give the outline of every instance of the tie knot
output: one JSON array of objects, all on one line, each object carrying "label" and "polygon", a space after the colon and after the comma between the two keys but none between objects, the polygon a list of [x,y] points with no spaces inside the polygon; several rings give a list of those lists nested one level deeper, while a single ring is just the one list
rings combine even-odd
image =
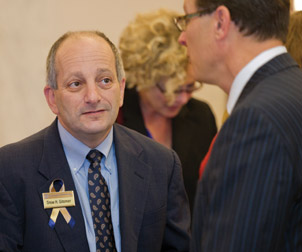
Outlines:
[{"label": "tie knot", "polygon": [[102,153],[95,149],[91,150],[90,151],[87,155],[86,157],[88,161],[93,164],[94,163],[98,163],[98,165],[101,161],[102,155]]}]

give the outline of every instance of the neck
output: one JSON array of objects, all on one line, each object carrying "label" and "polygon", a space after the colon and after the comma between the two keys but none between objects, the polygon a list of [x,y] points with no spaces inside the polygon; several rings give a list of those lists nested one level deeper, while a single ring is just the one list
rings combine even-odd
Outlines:
[{"label": "neck", "polygon": [[145,126],[151,134],[153,139],[158,142],[169,148],[173,147],[172,146],[172,120],[162,115],[156,111],[147,104],[145,104],[142,100],[140,104],[144,122]]},{"label": "neck", "polygon": [[282,42],[276,39],[272,39],[264,41],[260,41],[253,39],[255,38],[241,36],[240,40],[229,47],[228,53],[226,54],[225,61],[226,71],[229,77],[229,82],[224,84],[224,90],[229,93],[232,83],[235,78],[240,71],[253,59],[261,53],[265,51],[274,47],[282,45]]}]

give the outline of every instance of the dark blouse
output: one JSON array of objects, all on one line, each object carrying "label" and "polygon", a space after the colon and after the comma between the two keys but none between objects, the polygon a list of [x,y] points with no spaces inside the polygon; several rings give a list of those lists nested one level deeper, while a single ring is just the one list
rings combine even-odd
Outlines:
[{"label": "dark blouse", "polygon": [[[172,149],[174,149],[178,155],[181,161],[183,170],[184,184],[188,195],[191,211],[192,212],[198,178],[200,164],[208,149],[212,139],[216,135],[217,129],[215,119],[210,107],[204,102],[191,98],[187,104],[183,106],[180,112],[176,117],[172,119]],[[139,104],[139,96],[135,89],[126,89],[125,92],[124,104],[120,111],[117,122],[137,131],[147,136],[147,130],[144,124],[142,113]]]}]

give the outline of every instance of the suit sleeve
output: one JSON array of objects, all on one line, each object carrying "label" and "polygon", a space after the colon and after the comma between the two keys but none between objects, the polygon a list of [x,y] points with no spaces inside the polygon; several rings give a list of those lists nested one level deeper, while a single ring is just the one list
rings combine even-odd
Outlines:
[{"label": "suit sleeve", "polygon": [[22,246],[22,223],[20,219],[20,216],[16,207],[13,200],[7,191],[4,186],[0,180],[0,252],[11,252],[22,251],[18,249]]},{"label": "suit sleeve", "polygon": [[231,116],[222,129],[217,138],[208,164],[203,177],[198,186],[196,205],[194,210],[192,251],[214,251],[218,252],[237,251],[277,251],[278,241],[284,239],[284,232],[289,216],[289,211],[293,204],[293,181],[294,175],[293,158],[285,135],[272,118],[254,109],[243,109]]},{"label": "suit sleeve", "polygon": [[182,170],[180,162],[178,157],[174,151],[173,151],[174,162],[173,169],[169,183],[168,194],[167,217],[166,226],[163,244],[162,251],[183,251],[181,252],[189,251],[190,237],[190,224],[191,220],[189,206],[187,197],[184,186],[182,174]]}]

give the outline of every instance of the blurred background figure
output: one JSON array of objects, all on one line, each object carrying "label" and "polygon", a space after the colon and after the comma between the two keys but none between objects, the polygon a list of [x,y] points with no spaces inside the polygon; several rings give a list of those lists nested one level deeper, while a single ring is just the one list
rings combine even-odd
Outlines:
[{"label": "blurred background figure", "polygon": [[298,63],[300,68],[302,68],[302,11],[298,11],[291,14],[290,19],[289,28],[286,42],[286,46],[288,51],[291,55],[297,62]]},{"label": "blurred background figure", "polygon": [[212,139],[216,133],[217,129],[213,113],[207,104],[192,97],[192,93],[201,86],[198,82],[195,82],[191,75],[191,69],[187,59],[186,48],[178,43],[179,32],[173,22],[173,17],[180,15],[173,11],[161,9],[156,11],[138,15],[135,20],[127,26],[121,36],[119,45],[124,65],[127,81],[124,102],[118,117],[118,122],[143,134],[166,146],[175,150],[179,156],[182,163],[184,182],[189,199],[191,210],[193,205],[198,177],[198,172],[200,163],[207,151]]}]

